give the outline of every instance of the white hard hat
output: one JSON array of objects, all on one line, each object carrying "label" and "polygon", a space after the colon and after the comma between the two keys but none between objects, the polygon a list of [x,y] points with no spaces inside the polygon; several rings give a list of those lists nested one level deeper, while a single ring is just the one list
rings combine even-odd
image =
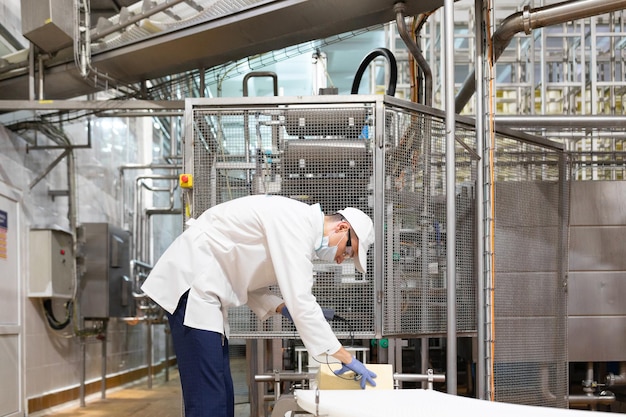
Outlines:
[{"label": "white hard hat", "polygon": [[358,253],[358,257],[353,260],[358,271],[365,274],[367,269],[367,254],[369,247],[374,241],[374,230],[373,223],[370,217],[360,210],[352,207],[348,207],[338,211],[350,224],[359,241]]}]

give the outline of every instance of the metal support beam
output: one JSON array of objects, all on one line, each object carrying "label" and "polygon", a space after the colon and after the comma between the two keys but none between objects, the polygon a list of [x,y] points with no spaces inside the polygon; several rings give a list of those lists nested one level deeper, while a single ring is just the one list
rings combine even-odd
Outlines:
[{"label": "metal support beam", "polygon": [[13,111],[24,110],[47,111],[74,110],[92,110],[99,111],[122,110],[142,110],[155,112],[154,116],[158,116],[158,111],[169,111],[178,110],[182,112],[185,106],[184,100],[89,100],[0,100],[0,111]]},{"label": "metal support beam", "polygon": [[445,0],[444,4],[445,60],[445,71],[446,151],[446,230],[447,265],[446,269],[447,295],[447,345],[446,376],[447,394],[457,395],[457,381],[456,304],[456,209],[455,193],[456,187],[455,129],[456,125],[455,117],[454,81],[454,0]]}]

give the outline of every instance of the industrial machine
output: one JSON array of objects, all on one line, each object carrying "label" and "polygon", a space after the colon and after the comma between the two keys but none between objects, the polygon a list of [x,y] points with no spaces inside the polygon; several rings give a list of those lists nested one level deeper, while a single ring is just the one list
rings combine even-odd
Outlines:
[{"label": "industrial machine", "polygon": [[[190,99],[186,101],[186,132],[183,173],[193,179],[193,186],[184,188],[183,198],[187,217],[195,217],[211,206],[243,195],[267,193],[283,195],[309,203],[319,203],[327,213],[349,206],[358,207],[370,215],[374,221],[376,241],[370,252],[368,274],[362,277],[349,262],[338,265],[316,261],[314,292],[321,306],[332,308],[343,319],[330,322],[336,334],[350,345],[371,348],[378,361],[393,363],[397,372],[426,372],[425,366],[403,359],[401,340],[444,337],[449,301],[446,296],[447,268],[454,268],[456,287],[456,329],[458,338],[476,338],[481,291],[486,287],[476,275],[476,247],[477,173],[482,167],[472,120],[456,116],[455,190],[446,190],[445,114],[434,109],[388,96],[348,96]],[[511,215],[502,214],[494,239],[517,253],[524,244],[534,257],[532,262],[520,256],[498,258],[497,268],[503,272],[498,281],[499,320],[491,325],[497,332],[503,351],[491,345],[497,361],[492,371],[503,389],[497,393],[510,402],[528,402],[528,389],[539,394],[529,400],[545,404],[543,393],[549,392],[552,406],[565,406],[567,388],[564,292],[561,283],[566,267],[560,260],[565,251],[563,211],[567,208],[564,161],[561,147],[518,132],[495,132],[499,153],[495,168],[498,176],[494,186],[503,210],[510,210]],[[281,340],[298,340],[294,325],[279,317],[261,323],[245,306],[230,310],[231,337],[249,340],[253,360],[250,364],[253,374],[283,368],[296,360],[282,358]],[[455,235],[455,266],[447,265],[447,235],[451,229]],[[453,228],[449,228],[446,207],[447,193],[453,193],[456,207]],[[526,330],[534,322],[553,333],[547,336],[544,330],[533,335]],[[436,368],[441,369],[440,357],[421,351]],[[531,284],[530,277],[539,290],[517,293],[521,285]],[[547,212],[540,218],[528,218],[535,208]],[[522,199],[528,204],[513,211],[511,204]],[[463,352],[469,364],[476,355]],[[532,310],[519,307],[540,305],[544,307]],[[521,336],[527,339],[519,350]],[[277,341],[272,345],[259,340]]]}]

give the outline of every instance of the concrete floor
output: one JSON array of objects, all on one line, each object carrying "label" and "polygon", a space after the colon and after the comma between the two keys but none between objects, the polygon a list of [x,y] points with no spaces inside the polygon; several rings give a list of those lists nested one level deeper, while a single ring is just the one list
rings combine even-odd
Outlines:
[{"label": "concrete floor", "polygon": [[[176,368],[171,368],[169,374],[169,381],[165,381],[165,373],[154,376],[152,384],[152,389],[148,389],[146,379],[125,388],[112,390],[108,392],[105,399],[100,398],[99,394],[85,400],[85,408],[75,404],[29,415],[35,417],[121,417],[173,417],[184,416],[179,376]],[[250,407],[248,401],[248,390],[246,380],[246,362],[245,357],[233,357],[231,361],[231,370],[233,375],[235,394],[235,417],[250,417]]]}]

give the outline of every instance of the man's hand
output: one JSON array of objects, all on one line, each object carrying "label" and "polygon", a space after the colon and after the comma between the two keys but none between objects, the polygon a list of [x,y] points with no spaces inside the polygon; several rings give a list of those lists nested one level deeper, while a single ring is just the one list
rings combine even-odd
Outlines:
[{"label": "man's hand", "polygon": [[367,381],[373,386],[377,386],[373,378],[376,378],[376,374],[373,372],[368,370],[362,362],[353,357],[350,363],[346,364],[344,363],[341,369],[334,372],[337,376],[344,374],[345,372],[352,371],[355,373],[355,380],[360,380],[360,385],[362,389],[365,389]]}]

